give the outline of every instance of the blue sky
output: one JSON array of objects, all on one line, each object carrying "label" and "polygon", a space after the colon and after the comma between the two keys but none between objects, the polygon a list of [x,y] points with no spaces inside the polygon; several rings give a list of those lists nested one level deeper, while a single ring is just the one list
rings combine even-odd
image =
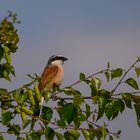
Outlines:
[{"label": "blue sky", "polygon": [[[28,77],[25,75],[28,73],[35,73],[40,74],[46,64],[49,57],[53,54],[61,53],[68,57],[69,61],[64,65],[65,69],[65,75],[63,85],[68,85],[77,80],[81,71],[89,75],[105,67],[107,62],[110,61],[113,67],[127,67],[135,61],[136,56],[140,56],[140,4],[140,0],[87,0],[43,0],[39,1],[31,0],[1,0],[0,7],[0,18],[1,18],[7,15],[7,11],[10,10],[17,13],[22,23],[16,27],[18,27],[21,40],[20,41],[20,47],[17,53],[13,57],[13,63],[16,69],[17,77],[16,79],[13,78],[14,83],[8,83],[3,80],[0,84],[11,89],[15,88],[29,81]],[[136,124],[134,113],[133,111],[126,111],[121,117],[115,120],[112,125],[114,128],[118,129],[122,128],[125,133],[122,134],[121,140],[130,139],[139,137],[139,129]]]}]

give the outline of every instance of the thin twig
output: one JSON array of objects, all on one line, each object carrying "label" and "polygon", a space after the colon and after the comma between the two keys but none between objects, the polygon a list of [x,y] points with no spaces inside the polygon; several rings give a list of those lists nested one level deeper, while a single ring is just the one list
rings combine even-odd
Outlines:
[{"label": "thin twig", "polygon": [[[107,71],[107,69],[103,70],[102,70],[91,75],[85,78],[85,80],[88,80],[89,79],[96,75],[103,73]],[[79,80],[70,85],[63,88],[62,89],[66,88],[67,87],[72,87],[84,81],[84,80]],[[54,96],[62,91],[59,91],[55,93],[52,95],[52,96],[56,97]]]},{"label": "thin twig", "polygon": [[115,87],[111,92],[111,95],[113,95],[116,90],[122,82],[125,77],[127,74],[136,64],[137,63],[140,61],[138,60],[134,62],[128,69],[124,74],[123,76]]},{"label": "thin twig", "polygon": [[[139,94],[140,92],[140,91],[137,91],[133,92],[128,92],[132,95]],[[123,93],[119,93],[118,94],[114,94],[111,96],[119,96]]]},{"label": "thin twig", "polygon": [[[106,71],[108,70],[106,69],[104,70],[102,70],[91,75],[85,78],[85,80],[86,80],[93,77],[94,76],[105,72]],[[68,86],[70,86],[71,87],[76,85],[83,81],[84,80],[79,80],[74,83]]]}]

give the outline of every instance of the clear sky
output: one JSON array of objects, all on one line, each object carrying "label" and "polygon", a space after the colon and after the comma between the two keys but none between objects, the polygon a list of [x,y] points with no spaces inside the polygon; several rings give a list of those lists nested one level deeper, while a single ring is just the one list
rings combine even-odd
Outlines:
[{"label": "clear sky", "polygon": [[[46,64],[48,59],[51,55],[61,53],[70,59],[65,64],[65,75],[63,85],[68,85],[77,80],[81,71],[89,75],[105,67],[107,62],[110,61],[113,67],[127,67],[135,61],[136,56],[140,56],[140,0],[39,0],[41,1],[33,0],[1,0],[0,5],[0,18],[1,18],[7,15],[7,11],[10,10],[17,13],[22,23],[16,27],[18,27],[21,40],[20,41],[20,47],[17,53],[13,57],[13,63],[16,69],[17,77],[13,83],[8,83],[3,80],[0,84],[11,89],[15,88],[29,81],[28,77],[25,75],[28,73],[34,74],[35,73],[40,74]],[[115,120],[111,126],[116,129],[122,129],[123,133],[122,134],[121,140],[138,139],[140,135],[138,126],[136,124],[135,116],[132,114],[135,112],[127,110],[120,118]]]}]

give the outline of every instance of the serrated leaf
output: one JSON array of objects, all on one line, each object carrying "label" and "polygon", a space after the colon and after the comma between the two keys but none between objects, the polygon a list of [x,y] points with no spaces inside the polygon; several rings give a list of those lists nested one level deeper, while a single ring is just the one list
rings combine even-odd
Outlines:
[{"label": "serrated leaf", "polygon": [[124,82],[133,88],[137,90],[139,89],[138,85],[135,79],[131,78],[129,78]]},{"label": "serrated leaf", "polygon": [[140,128],[140,103],[136,104],[134,106],[137,118],[137,123]]},{"label": "serrated leaf", "polygon": [[76,113],[76,106],[75,108],[74,104],[70,103],[66,103],[68,104],[65,104],[62,110],[62,113],[64,118],[67,122],[69,124],[74,120]]},{"label": "serrated leaf", "polygon": [[138,78],[140,75],[140,67],[135,67],[135,71],[137,75]]},{"label": "serrated leaf", "polygon": [[85,78],[86,78],[84,73],[81,72],[79,77],[81,81],[85,80]]},{"label": "serrated leaf", "polygon": [[2,124],[5,125],[9,123],[11,121],[12,117],[12,112],[8,111],[6,113],[5,111],[2,115]]},{"label": "serrated leaf", "polygon": [[123,73],[123,69],[119,68],[112,70],[111,73],[111,79],[119,77],[121,77]]}]

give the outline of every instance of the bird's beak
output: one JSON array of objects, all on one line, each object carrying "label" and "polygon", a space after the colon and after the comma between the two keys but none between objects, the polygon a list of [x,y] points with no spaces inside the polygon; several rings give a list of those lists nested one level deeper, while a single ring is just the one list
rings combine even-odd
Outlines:
[{"label": "bird's beak", "polygon": [[63,61],[67,61],[68,59],[69,58],[63,57]]}]

